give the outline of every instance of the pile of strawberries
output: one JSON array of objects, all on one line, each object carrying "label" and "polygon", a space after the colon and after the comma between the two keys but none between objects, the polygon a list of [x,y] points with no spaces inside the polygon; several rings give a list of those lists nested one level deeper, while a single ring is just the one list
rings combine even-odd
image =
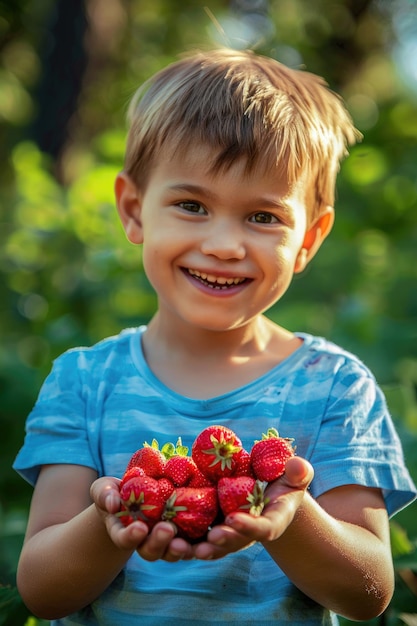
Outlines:
[{"label": "pile of strawberries", "polygon": [[211,526],[222,522],[229,513],[242,511],[259,516],[268,500],[264,493],[268,483],[278,478],[284,473],[287,460],[294,455],[293,440],[281,437],[273,427],[257,441],[249,452],[245,450],[239,437],[230,429],[223,426],[214,425],[206,428],[197,436],[192,446],[191,455],[179,439],[176,445],[168,443],[160,449],[155,439],[151,445],[145,443],[131,458],[120,483],[120,509],[118,515],[125,526],[136,520],[142,520],[151,529],[158,521],[165,520],[173,522],[177,529],[177,534],[191,542],[202,540]]}]

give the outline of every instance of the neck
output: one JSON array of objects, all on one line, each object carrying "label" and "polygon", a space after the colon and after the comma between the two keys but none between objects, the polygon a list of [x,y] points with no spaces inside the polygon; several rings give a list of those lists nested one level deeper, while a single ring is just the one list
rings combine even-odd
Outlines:
[{"label": "neck", "polygon": [[264,352],[270,342],[273,331],[273,327],[270,321],[261,314],[247,325],[226,331],[214,331],[193,327],[186,324],[176,323],[174,329],[169,321],[158,312],[151,321],[145,334],[144,344],[148,349],[161,351],[170,354],[181,354],[189,358],[200,358],[203,353],[205,359],[216,359],[227,360],[235,358],[247,358],[259,355]]},{"label": "neck", "polygon": [[197,398],[207,398],[217,396],[242,386],[264,374],[284,359],[300,345],[300,340],[261,315],[253,320],[248,325],[227,331],[209,331],[181,323],[174,323],[158,312],[149,324],[143,338],[143,350],[148,365],[155,375],[170,388],[185,396]]}]

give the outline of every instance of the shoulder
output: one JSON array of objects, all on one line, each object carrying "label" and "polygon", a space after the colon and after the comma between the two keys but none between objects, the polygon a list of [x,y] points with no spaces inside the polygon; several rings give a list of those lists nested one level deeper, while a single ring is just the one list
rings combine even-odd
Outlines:
[{"label": "shoulder", "polygon": [[90,346],[82,346],[69,349],[65,354],[73,354],[82,353],[88,355],[105,355],[115,351],[122,351],[128,349],[132,338],[132,336],[139,336],[143,331],[144,327],[125,328],[118,334],[105,338]]},{"label": "shoulder", "polygon": [[143,329],[141,327],[124,330],[118,334],[104,339],[91,346],[74,347],[64,352],[54,359],[51,370],[44,381],[42,388],[42,396],[55,395],[69,389],[82,391],[102,384],[104,380],[111,381],[128,373],[132,374],[135,370],[131,355],[131,347],[134,336],[138,340]]},{"label": "shoulder", "polygon": [[298,333],[298,336],[304,340],[303,353],[303,367],[309,371],[310,376],[315,371],[325,373],[331,373],[336,377],[350,378],[367,377],[374,379],[374,375],[359,357],[346,349],[323,337],[315,336],[305,333]]},{"label": "shoulder", "polygon": [[123,330],[118,334],[105,338],[90,346],[82,346],[70,348],[55,359],[55,364],[72,364],[76,363],[82,369],[84,364],[90,367],[92,362],[104,365],[116,357],[130,352],[130,347],[133,336],[139,337],[143,331],[143,327],[137,328],[128,328]]},{"label": "shoulder", "polygon": [[336,373],[359,375],[374,378],[373,373],[358,356],[323,337],[305,334],[301,335],[305,342],[305,368],[314,367],[320,364],[322,368],[331,369]]}]

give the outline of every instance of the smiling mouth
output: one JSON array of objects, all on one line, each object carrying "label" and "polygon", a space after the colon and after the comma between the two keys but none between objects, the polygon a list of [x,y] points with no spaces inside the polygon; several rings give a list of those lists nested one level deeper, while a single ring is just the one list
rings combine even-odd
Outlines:
[{"label": "smiling mouth", "polygon": [[198,271],[199,270],[189,269],[185,270],[194,278],[201,282],[203,284],[211,288],[221,290],[226,290],[230,288],[241,284],[247,281],[247,278],[237,277],[227,277],[217,276]]}]

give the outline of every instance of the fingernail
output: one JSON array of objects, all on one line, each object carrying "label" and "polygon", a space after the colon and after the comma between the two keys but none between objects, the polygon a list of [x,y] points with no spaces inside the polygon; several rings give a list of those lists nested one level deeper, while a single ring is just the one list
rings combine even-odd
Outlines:
[{"label": "fingernail", "polygon": [[172,538],[174,534],[171,529],[165,528],[159,528],[157,529],[156,530],[157,538],[164,541],[168,538]]},{"label": "fingernail", "polygon": [[177,557],[181,557],[183,556],[183,552],[180,551],[173,548],[170,548],[170,552],[172,556]]},{"label": "fingernail", "polygon": [[226,540],[227,541],[225,537],[219,537],[219,538],[211,542],[218,546],[222,546],[226,544]]},{"label": "fingernail", "polygon": [[237,519],[233,516],[229,516],[231,517],[226,517],[225,522],[225,524],[231,527],[236,530],[238,530],[241,528],[241,524],[240,524],[238,519]]}]

